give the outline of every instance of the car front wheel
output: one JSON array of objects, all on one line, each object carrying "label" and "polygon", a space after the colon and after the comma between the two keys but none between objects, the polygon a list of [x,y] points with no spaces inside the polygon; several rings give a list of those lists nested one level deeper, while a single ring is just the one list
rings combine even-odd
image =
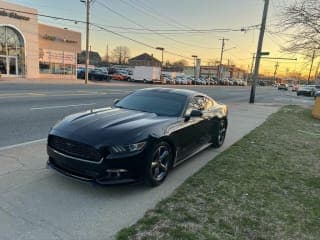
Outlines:
[{"label": "car front wheel", "polygon": [[213,147],[218,148],[222,146],[224,142],[226,136],[227,126],[227,121],[224,119],[218,121],[218,127],[216,131],[216,134],[214,134],[212,142],[213,146]]},{"label": "car front wheel", "polygon": [[147,155],[147,164],[145,174],[145,180],[147,184],[153,187],[160,185],[165,179],[168,173],[170,165],[172,158],[172,150],[169,144],[165,142],[162,142],[155,144],[153,148],[151,150]]}]

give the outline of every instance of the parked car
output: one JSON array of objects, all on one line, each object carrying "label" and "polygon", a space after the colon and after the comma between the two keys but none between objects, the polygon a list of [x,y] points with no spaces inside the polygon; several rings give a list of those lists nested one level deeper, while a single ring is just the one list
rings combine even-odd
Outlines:
[{"label": "parked car", "polygon": [[167,84],[174,85],[175,83],[175,79],[168,76],[163,76],[163,80],[165,84]]},{"label": "parked car", "polygon": [[85,69],[81,68],[80,68],[78,69],[77,70],[77,78],[80,79],[85,79]]},{"label": "parked car", "polygon": [[90,70],[88,74],[88,79],[91,80],[104,80],[109,81],[111,80],[111,76],[108,75],[108,73],[100,69],[92,69],[94,70]]},{"label": "parked car", "polygon": [[288,84],[286,84],[282,83],[278,85],[278,90],[281,90],[288,91]]},{"label": "parked car", "polygon": [[204,94],[190,90],[161,88],[150,88],[137,91],[116,102],[114,106],[100,109],[90,110],[68,116],[55,125],[49,132],[47,144],[48,166],[65,175],[76,179],[104,184],[126,183],[143,180],[152,186],[156,186],[162,183],[166,178],[170,168],[174,167],[193,155],[210,146],[219,147],[224,143],[228,124],[228,110],[226,105],[217,103],[211,98]]},{"label": "parked car", "polygon": [[312,87],[313,89],[314,85],[300,85],[297,91],[297,96],[303,95],[304,96],[311,96],[312,91]]},{"label": "parked car", "polygon": [[319,90],[315,93],[314,98],[315,99],[318,97],[320,97],[320,90]]},{"label": "parked car", "polygon": [[189,78],[185,76],[177,76],[175,82],[176,80],[176,84],[183,85],[187,85],[191,84],[191,81],[193,81]]},{"label": "parked car", "polygon": [[128,81],[132,80],[131,79],[131,76],[127,73],[129,72],[121,71],[116,71],[115,73],[111,75],[113,80]]},{"label": "parked car", "polygon": [[316,92],[320,90],[320,85],[314,85],[314,87],[312,87],[311,94],[311,96],[315,96]]},{"label": "parked car", "polygon": [[[266,86],[266,82],[262,80],[259,80],[258,83],[258,85],[262,86]],[[285,90],[283,87],[283,89],[279,89],[279,85],[278,88],[278,90]],[[287,89],[286,90],[288,90],[288,85],[286,84]],[[280,83],[280,85],[281,85],[281,84]]]}]

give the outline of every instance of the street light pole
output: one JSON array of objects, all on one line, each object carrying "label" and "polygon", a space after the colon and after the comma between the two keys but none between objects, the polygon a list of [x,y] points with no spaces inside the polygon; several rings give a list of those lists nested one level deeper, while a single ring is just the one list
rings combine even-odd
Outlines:
[{"label": "street light pole", "polygon": [[265,1],[263,13],[262,21],[261,25],[259,38],[256,56],[255,63],[255,65],[253,79],[252,83],[250,96],[249,103],[253,104],[255,100],[255,97],[256,83],[259,73],[260,60],[261,56],[263,42],[265,29],[267,17],[268,10],[269,4],[269,0],[263,0]]},{"label": "street light pole", "polygon": [[307,84],[309,85],[310,83],[310,79],[313,66],[315,55],[315,51],[314,49],[312,56],[310,70],[309,71],[308,80]]},{"label": "street light pole", "polygon": [[161,68],[160,79],[162,82],[161,78],[162,79],[163,65],[163,60],[164,52],[164,48],[162,47],[157,47],[156,49],[161,51],[162,53]]},{"label": "street light pole", "polygon": [[162,53],[161,67],[162,65],[163,67],[163,63],[164,51],[165,49],[162,47],[157,47],[156,49],[161,51]]},{"label": "street light pole", "polygon": [[83,1],[86,5],[86,53],[85,70],[85,84],[88,84],[88,75],[89,57],[89,35],[90,31],[89,27],[90,23],[90,5],[92,0],[81,0],[82,3]]},{"label": "street light pole", "polygon": [[274,76],[273,75],[274,83],[276,83],[276,79],[277,71],[279,67],[279,62],[277,61],[275,65]]}]

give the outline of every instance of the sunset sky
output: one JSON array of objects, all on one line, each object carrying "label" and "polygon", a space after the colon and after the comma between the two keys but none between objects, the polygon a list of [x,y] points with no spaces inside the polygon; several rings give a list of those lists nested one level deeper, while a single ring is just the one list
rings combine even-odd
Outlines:
[{"label": "sunset sky", "polygon": [[[91,11],[91,21],[118,33],[155,47],[163,47],[168,51],[175,54],[189,57],[196,55],[200,57],[203,64],[219,60],[221,45],[220,39],[224,37],[230,39],[226,43],[226,49],[232,48],[225,52],[223,63],[227,63],[229,58],[232,63],[245,69],[252,63],[252,52],[256,52],[259,29],[243,32],[237,30],[262,23],[261,22],[264,0],[160,0],[94,0]],[[56,0],[52,1],[36,0],[12,0],[8,2],[19,4],[38,9],[38,13],[81,20],[85,21],[85,5],[78,0]],[[110,51],[120,45],[129,46],[132,56],[145,52],[149,53],[160,59],[161,55],[160,51],[155,50],[102,30],[92,28],[90,42],[93,51],[98,51],[103,57],[106,52],[106,45],[108,44]],[[278,30],[275,25],[283,7],[295,0],[270,0],[267,28],[263,49],[270,52],[272,57],[281,57],[289,56],[280,51],[280,46],[285,44],[285,36],[269,32]],[[308,61],[296,55],[299,61],[279,61],[280,66],[278,72],[281,76],[294,71],[305,71],[308,66]],[[82,32],[82,47],[85,48],[85,25],[80,23],[76,24],[62,21],[39,17],[40,22],[67,28]],[[264,59],[261,64],[261,73],[273,74],[275,61]],[[231,29],[236,31],[220,32],[205,32],[189,31],[201,29],[205,30],[212,29]],[[181,56],[165,53],[165,60],[174,61],[182,59]],[[156,30],[163,30],[163,34],[155,34]],[[141,29],[139,30],[132,30],[126,28]],[[114,28],[116,27],[123,27],[126,29]],[[147,27],[147,31],[140,30]]]}]

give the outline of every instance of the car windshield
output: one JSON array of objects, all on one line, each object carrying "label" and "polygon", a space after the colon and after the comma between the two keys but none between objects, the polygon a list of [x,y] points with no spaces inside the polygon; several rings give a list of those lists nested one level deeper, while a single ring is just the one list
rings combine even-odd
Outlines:
[{"label": "car windshield", "polygon": [[129,95],[124,98],[117,103],[116,107],[139,111],[155,113],[160,116],[169,116],[176,117],[181,115],[187,100],[187,96],[182,95],[174,93],[163,92],[157,91],[144,91],[140,92],[137,92]]}]

